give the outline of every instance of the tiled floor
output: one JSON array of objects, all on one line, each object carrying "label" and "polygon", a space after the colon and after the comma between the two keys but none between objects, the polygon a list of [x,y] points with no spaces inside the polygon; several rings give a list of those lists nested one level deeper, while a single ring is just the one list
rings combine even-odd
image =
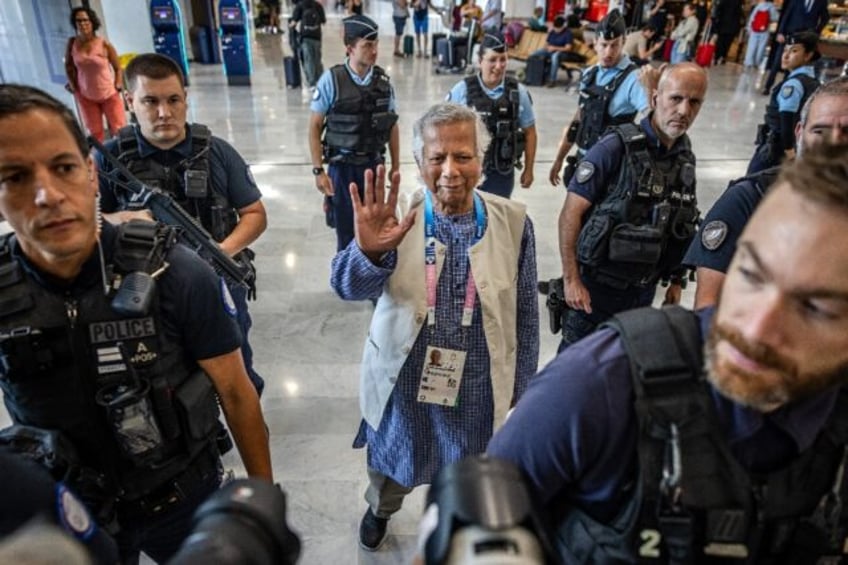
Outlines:
[{"label": "tiled floor", "polygon": [[[259,300],[251,304],[254,327],[251,336],[257,368],[267,382],[263,404],[271,435],[275,476],[289,496],[289,521],[303,538],[302,564],[408,563],[415,548],[417,522],[422,510],[423,489],[417,490],[389,525],[390,537],[379,553],[367,554],[357,548],[357,524],[366,507],[362,495],[365,486],[364,453],[350,448],[359,419],[357,395],[359,358],[372,308],[369,303],[344,303],[328,287],[329,264],[335,248],[335,234],[324,226],[320,196],[314,188],[306,137],[310,91],[285,89],[281,48],[288,50],[287,36],[258,35],[255,39],[255,67],[251,87],[228,87],[219,66],[192,66],[189,119],[209,125],[214,133],[230,141],[251,164],[269,213],[269,228],[255,246],[259,275]],[[742,175],[753,150],[752,139],[767,100],[754,89],[759,75],[732,64],[711,69],[707,100],[690,134],[698,160],[697,175],[701,208],[706,210],[730,179]],[[536,182],[530,190],[517,189],[514,198],[526,203],[536,227],[539,274],[543,279],[559,274],[556,222],[565,191],[547,184],[548,170],[563,126],[575,111],[577,98],[561,89],[532,88],[540,142],[535,173]],[[411,153],[411,124],[427,105],[442,100],[459,75],[434,75],[431,59],[392,59],[390,4],[372,1],[371,13],[381,25],[381,63],[390,75],[397,94],[400,119],[403,186],[413,187],[416,172]],[[330,65],[342,60],[340,15],[329,10],[324,42],[324,64]],[[541,363],[550,360],[558,340],[549,333],[543,317]],[[685,299],[691,303],[691,289]],[[238,461],[229,461],[238,470]]]}]

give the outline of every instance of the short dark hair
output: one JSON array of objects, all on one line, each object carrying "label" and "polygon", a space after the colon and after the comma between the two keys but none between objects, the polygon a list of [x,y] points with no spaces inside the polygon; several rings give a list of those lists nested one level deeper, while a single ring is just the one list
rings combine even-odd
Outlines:
[{"label": "short dark hair", "polygon": [[829,207],[840,207],[848,214],[848,145],[823,143],[818,144],[804,152],[802,156],[783,166],[775,186],[786,183],[795,192],[810,200]]},{"label": "short dark hair", "polygon": [[93,32],[95,32],[101,27],[101,23],[95,11],[89,8],[85,7],[76,7],[71,11],[70,20],[71,25],[76,31],[76,15],[81,12],[85,12],[90,20],[91,22]]},{"label": "short dark hair", "polygon": [[34,110],[44,110],[56,114],[64,123],[77,145],[81,153],[85,158],[89,153],[89,146],[85,134],[70,109],[59,101],[43,91],[31,86],[16,84],[0,84],[0,120]]},{"label": "short dark hair", "polygon": [[178,77],[182,86],[185,87],[185,78],[181,68],[174,60],[167,56],[156,53],[146,53],[135,56],[129,63],[124,70],[124,78],[129,92],[135,91],[137,77],[142,76],[153,79],[160,80],[174,76]]}]

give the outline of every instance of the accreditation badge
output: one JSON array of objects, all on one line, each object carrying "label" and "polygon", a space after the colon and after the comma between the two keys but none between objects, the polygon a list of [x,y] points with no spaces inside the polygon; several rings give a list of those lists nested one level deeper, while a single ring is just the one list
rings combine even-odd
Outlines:
[{"label": "accreditation badge", "polygon": [[427,349],[418,392],[418,401],[452,407],[456,406],[467,353],[459,350],[428,346]]}]

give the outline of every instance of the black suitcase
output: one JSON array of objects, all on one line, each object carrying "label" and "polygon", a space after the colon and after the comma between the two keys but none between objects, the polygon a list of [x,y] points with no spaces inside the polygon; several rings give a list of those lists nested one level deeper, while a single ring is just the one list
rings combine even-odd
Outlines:
[{"label": "black suitcase", "polygon": [[292,89],[301,87],[301,80],[300,65],[298,60],[296,57],[288,56],[284,56],[284,68],[286,84],[288,88]]},{"label": "black suitcase", "polygon": [[414,41],[414,37],[411,35],[405,35],[403,38],[403,54],[410,57],[414,55],[414,48],[415,46]]},{"label": "black suitcase", "polygon": [[545,84],[547,76],[548,62],[548,58],[541,56],[531,56],[527,59],[525,71],[525,84],[529,86],[541,86]]},{"label": "black suitcase", "polygon": [[437,62],[439,67],[445,69],[464,69],[466,65],[467,38],[459,38],[458,41],[451,38],[441,38],[436,43]]},{"label": "black suitcase", "polygon": [[447,37],[443,37],[436,40],[434,44],[435,55],[438,66],[447,69],[451,68],[453,61],[453,53],[451,47],[452,47]]}]

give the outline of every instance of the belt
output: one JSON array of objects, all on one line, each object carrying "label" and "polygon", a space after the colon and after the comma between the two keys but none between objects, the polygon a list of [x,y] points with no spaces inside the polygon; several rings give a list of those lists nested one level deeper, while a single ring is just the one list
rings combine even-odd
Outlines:
[{"label": "belt", "polygon": [[341,163],[355,165],[365,165],[377,161],[381,161],[384,159],[383,154],[377,153],[340,153],[329,159],[329,164]]},{"label": "belt", "polygon": [[130,501],[123,500],[118,502],[118,509],[119,521],[124,521],[160,515],[181,502],[195,498],[198,494],[207,490],[210,485],[219,485],[223,474],[223,467],[214,444],[189,463],[185,470],[155,489],[141,497]]}]

